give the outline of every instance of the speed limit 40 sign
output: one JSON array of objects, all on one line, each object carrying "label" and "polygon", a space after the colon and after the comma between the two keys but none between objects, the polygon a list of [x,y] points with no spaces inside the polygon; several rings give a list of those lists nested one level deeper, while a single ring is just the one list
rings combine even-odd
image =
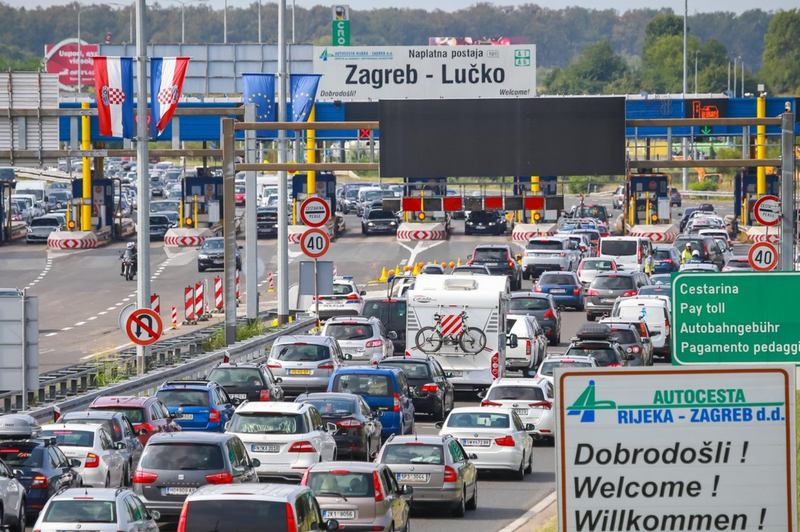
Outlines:
[{"label": "speed limit 40 sign", "polygon": [[323,256],[328,251],[330,244],[330,238],[327,232],[319,229],[309,229],[302,234],[300,242],[302,252],[307,256],[315,259]]},{"label": "speed limit 40 sign", "polygon": [[770,271],[777,267],[778,261],[778,254],[774,245],[768,242],[759,242],[752,246],[748,254],[748,261],[751,267],[757,271]]}]

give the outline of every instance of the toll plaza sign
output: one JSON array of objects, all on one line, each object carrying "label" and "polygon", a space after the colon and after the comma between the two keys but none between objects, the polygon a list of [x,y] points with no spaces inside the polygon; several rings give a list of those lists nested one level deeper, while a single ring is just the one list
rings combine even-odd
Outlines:
[{"label": "toll plaza sign", "polygon": [[796,312],[793,298],[788,296],[800,290],[800,273],[788,272],[748,273],[680,273],[672,279],[672,360],[674,365],[730,363],[779,363],[800,364],[800,313]]},{"label": "toll plaza sign", "polygon": [[610,368],[556,369],[556,411],[557,490],[560,532],[727,531],[777,532],[796,529],[795,399],[794,366],[651,368],[616,370]]},{"label": "toll plaza sign", "polygon": [[534,97],[536,93],[535,45],[511,45],[507,46],[472,47],[407,46],[366,47],[314,47],[314,73],[322,74],[318,94],[318,100],[337,100],[341,101],[422,98],[432,99],[445,98],[507,98]]}]

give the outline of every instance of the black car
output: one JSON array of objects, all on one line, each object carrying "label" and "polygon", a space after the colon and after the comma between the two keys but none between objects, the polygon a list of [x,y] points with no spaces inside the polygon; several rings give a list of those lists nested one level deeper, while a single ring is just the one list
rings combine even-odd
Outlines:
[{"label": "black car", "polygon": [[394,212],[380,208],[365,210],[361,222],[362,233],[366,235],[377,233],[392,234],[396,234],[398,226],[397,219]]},{"label": "black car", "polygon": [[277,236],[278,232],[278,212],[277,207],[259,207],[256,212],[257,230],[257,236],[262,237]]},{"label": "black car", "polygon": [[675,206],[680,207],[682,206],[682,196],[679,191],[676,187],[671,187],[670,192],[670,202],[671,206]]},{"label": "black car", "polygon": [[520,265],[514,258],[513,254],[509,245],[481,245],[476,247],[472,254],[468,256],[469,261],[468,265],[481,265],[486,266],[489,270],[491,275],[505,275],[509,277],[512,291],[520,289],[522,284],[522,271]]},{"label": "black car", "polygon": [[215,381],[222,386],[235,405],[245,401],[284,401],[284,392],[280,385],[281,379],[274,377],[266,365],[255,363],[220,363],[211,370],[207,377],[209,381]]},{"label": "black car", "polygon": [[337,445],[337,454],[338,458],[347,457],[351,459],[369,461],[380,451],[382,426],[380,419],[383,413],[379,411],[373,412],[362,396],[356,394],[346,393],[321,392],[300,394],[295,400],[296,403],[306,402],[315,406],[325,423],[335,423],[338,431],[333,435]]},{"label": "black car", "polygon": [[625,353],[620,345],[612,335],[611,328],[603,324],[587,323],[579,328],[577,335],[572,340],[564,356],[592,356],[600,367],[618,367],[629,366],[631,360],[635,360],[635,355]]},{"label": "black car", "polygon": [[150,177],[150,189],[152,196],[156,196],[163,197],[164,193],[164,189],[163,184],[160,179],[161,178],[155,177]]},{"label": "black car", "polygon": [[150,232],[150,238],[153,239],[163,240],[167,232],[172,226],[169,218],[162,214],[151,214],[149,218]]},{"label": "black car", "polygon": [[364,298],[362,308],[361,315],[368,317],[376,317],[382,322],[387,333],[394,331],[396,334],[396,338],[392,339],[394,346],[394,352],[399,355],[405,353],[406,345],[406,317],[407,303],[405,298],[379,298]]},{"label": "black car", "polygon": [[382,360],[378,365],[379,368],[386,367],[402,369],[412,390],[412,397],[415,413],[424,413],[431,414],[436,421],[443,421],[454,407],[454,387],[437,361],[431,358],[413,357],[397,357]]},{"label": "black car", "polygon": [[[199,252],[197,260],[198,272],[203,272],[209,269],[224,269],[224,237],[207,238],[199,248],[197,248]],[[241,270],[242,261],[240,251],[243,247],[236,244],[235,249],[236,256],[235,259],[235,265],[237,270]]]},{"label": "black car", "polygon": [[513,293],[509,302],[509,313],[519,315],[531,315],[535,317],[545,333],[551,346],[555,346],[559,344],[561,339],[561,315],[552,294],[529,292]]},{"label": "black car", "polygon": [[500,211],[471,211],[467,217],[465,223],[465,235],[480,234],[486,234],[501,235],[505,233],[507,229],[507,221]]}]

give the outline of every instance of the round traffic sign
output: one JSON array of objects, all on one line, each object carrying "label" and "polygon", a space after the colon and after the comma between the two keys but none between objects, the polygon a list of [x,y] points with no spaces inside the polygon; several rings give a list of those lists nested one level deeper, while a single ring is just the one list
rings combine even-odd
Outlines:
[{"label": "round traffic sign", "polygon": [[140,308],[131,313],[128,318],[126,323],[125,330],[130,340],[139,345],[150,345],[156,342],[160,337],[163,331],[163,323],[159,315],[153,310],[144,308]]},{"label": "round traffic sign", "polygon": [[757,271],[770,271],[776,268],[778,263],[778,254],[774,245],[768,242],[759,242],[752,246],[748,254],[748,261],[751,267]]},{"label": "round traffic sign", "polygon": [[761,224],[767,226],[772,226],[776,225],[780,222],[781,214],[781,207],[779,198],[773,195],[766,195],[758,199],[754,205],[753,209],[753,213],[757,221]]},{"label": "round traffic sign", "polygon": [[329,235],[326,232],[319,229],[314,228],[306,231],[302,234],[300,242],[301,248],[304,254],[311,258],[318,258],[322,256],[328,251],[330,243]]},{"label": "round traffic sign", "polygon": [[302,202],[300,210],[300,217],[304,224],[311,227],[321,227],[329,221],[331,213],[329,203],[322,198],[316,197],[309,197]]},{"label": "round traffic sign", "polygon": [[126,331],[126,325],[130,316],[136,309],[136,304],[132,303],[123,307],[120,312],[119,317],[119,326],[122,331]]}]

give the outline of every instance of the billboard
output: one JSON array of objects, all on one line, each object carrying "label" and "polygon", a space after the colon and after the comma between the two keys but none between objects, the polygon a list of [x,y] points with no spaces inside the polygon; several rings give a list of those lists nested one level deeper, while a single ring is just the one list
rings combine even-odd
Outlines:
[{"label": "billboard", "polygon": [[750,367],[714,366],[701,368],[660,368],[632,369],[589,368],[585,371],[556,369],[556,473],[560,532],[741,530],[771,532],[797,530],[794,366]]},{"label": "billboard", "polygon": [[429,46],[459,46],[482,45],[514,45],[527,44],[527,39],[524,37],[429,37]]},{"label": "billboard", "polygon": [[444,47],[408,46],[314,47],[313,72],[323,75],[316,98],[321,101],[330,100],[350,101],[361,100],[441,98],[528,98],[536,95],[535,45],[487,47]]},{"label": "billboard", "polygon": [[[78,85],[78,64],[79,48],[77,39],[66,39],[54,45],[45,45],[45,54],[46,72],[59,75],[59,84],[64,88],[71,88]],[[81,81],[83,85],[94,85],[94,67],[92,57],[100,55],[99,46],[82,42],[80,46],[81,63]]]}]

